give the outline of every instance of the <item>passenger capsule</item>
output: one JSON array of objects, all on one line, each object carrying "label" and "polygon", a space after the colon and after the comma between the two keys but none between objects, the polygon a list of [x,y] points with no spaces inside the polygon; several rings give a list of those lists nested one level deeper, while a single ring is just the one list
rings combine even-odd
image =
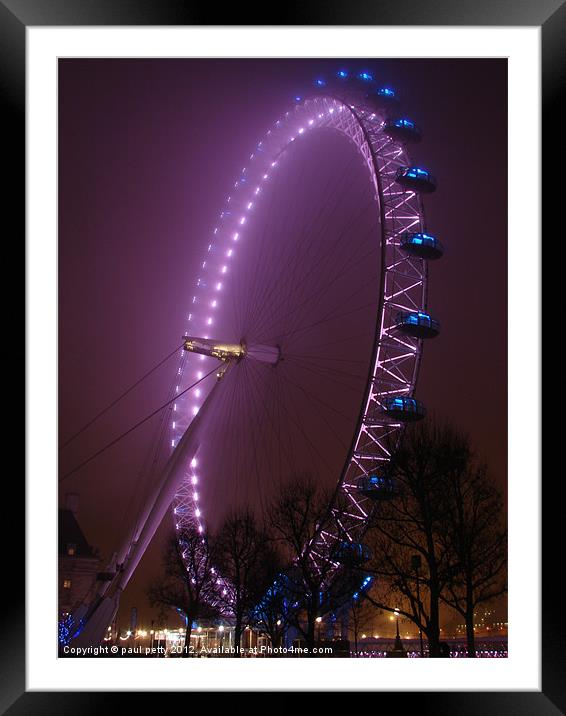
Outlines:
[{"label": "passenger capsule", "polygon": [[422,402],[408,396],[389,396],[383,402],[383,412],[390,417],[403,422],[414,422],[420,420],[426,416],[426,408]]},{"label": "passenger capsule", "polygon": [[438,259],[443,255],[444,251],[442,244],[436,237],[425,233],[414,233],[410,234],[405,234],[401,237],[400,246],[401,250],[408,254],[429,260],[434,260]]},{"label": "passenger capsule", "polygon": [[346,566],[355,566],[360,565],[368,561],[371,557],[371,552],[368,546],[362,543],[344,541],[337,544],[332,551],[332,559]]},{"label": "passenger capsule", "polygon": [[392,111],[398,108],[399,104],[399,98],[393,89],[384,87],[372,91],[367,95],[367,99],[371,101],[374,106],[379,110],[386,111]]},{"label": "passenger capsule", "polygon": [[385,134],[398,141],[417,143],[421,141],[422,135],[420,128],[413,122],[407,119],[386,120],[383,130]]},{"label": "passenger capsule", "polygon": [[364,496],[376,501],[385,501],[390,500],[397,496],[398,492],[394,480],[389,476],[377,473],[370,473],[359,478],[357,485],[357,491]]},{"label": "passenger capsule", "polygon": [[437,187],[436,179],[426,170],[416,167],[401,167],[396,171],[395,181],[405,189],[425,193],[431,193],[435,191]]},{"label": "passenger capsule", "polygon": [[399,312],[396,317],[396,329],[405,334],[418,338],[432,338],[437,336],[440,331],[440,323],[428,313],[417,311],[419,312]]}]

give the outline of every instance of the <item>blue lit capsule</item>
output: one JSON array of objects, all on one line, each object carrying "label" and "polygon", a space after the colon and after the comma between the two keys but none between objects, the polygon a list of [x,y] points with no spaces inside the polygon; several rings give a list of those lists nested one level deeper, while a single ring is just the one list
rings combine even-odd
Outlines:
[{"label": "blue lit capsule", "polygon": [[431,193],[435,191],[437,187],[437,182],[434,176],[431,175],[429,171],[414,166],[412,167],[401,167],[396,171],[395,181],[407,190],[426,193]]},{"label": "blue lit capsule", "polygon": [[419,338],[432,338],[437,336],[440,331],[440,323],[429,314],[421,311],[413,312],[399,312],[396,317],[396,328],[401,332]]},{"label": "blue lit capsule", "polygon": [[383,413],[402,422],[412,422],[417,421],[425,417],[426,413],[426,408],[422,402],[408,396],[389,396],[383,400]]},{"label": "blue lit capsule", "polygon": [[422,135],[420,128],[413,122],[407,119],[401,119],[389,120],[385,122],[383,130],[385,134],[396,140],[406,142],[411,142],[415,143],[421,141]]},{"label": "blue lit capsule", "polygon": [[403,234],[400,243],[400,248],[405,253],[429,260],[435,260],[440,258],[444,252],[443,244],[434,236],[424,233]]},{"label": "blue lit capsule", "polygon": [[398,493],[395,483],[392,477],[379,473],[371,473],[371,474],[360,477],[357,483],[357,491],[364,496],[376,501],[383,501],[390,500],[396,497]]},{"label": "blue lit capsule", "polygon": [[386,87],[378,88],[372,91],[367,95],[367,99],[375,106],[377,110],[388,112],[395,110],[399,104],[399,100],[394,90]]},{"label": "blue lit capsule", "polygon": [[371,559],[371,552],[368,546],[362,543],[351,542],[347,541],[342,541],[335,546],[332,551],[332,559],[342,564],[349,566],[356,566],[368,561]]}]

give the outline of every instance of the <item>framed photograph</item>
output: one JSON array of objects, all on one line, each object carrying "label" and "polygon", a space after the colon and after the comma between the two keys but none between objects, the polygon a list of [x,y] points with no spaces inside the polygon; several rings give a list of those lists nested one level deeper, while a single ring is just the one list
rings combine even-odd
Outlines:
[{"label": "framed photograph", "polygon": [[[1,708],[11,714],[109,708],[108,691],[379,691],[429,710],[555,713],[565,708],[560,615],[542,593],[540,398],[541,107],[554,114],[561,86],[564,8],[556,1],[511,8],[489,5],[321,8],[306,4],[266,26],[244,14],[216,25],[210,11],[159,2],[144,8],[57,2],[48,5],[2,0],[3,88],[8,99],[13,177],[9,207],[26,220],[27,435],[25,600],[5,615]],[[549,543],[559,539],[551,505],[543,523]]]}]

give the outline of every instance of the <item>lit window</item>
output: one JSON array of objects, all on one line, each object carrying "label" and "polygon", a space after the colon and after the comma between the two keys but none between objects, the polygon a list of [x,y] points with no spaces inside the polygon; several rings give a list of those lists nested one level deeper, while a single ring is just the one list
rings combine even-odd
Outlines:
[{"label": "lit window", "polygon": [[69,579],[65,579],[63,582],[63,588],[66,589],[70,589],[71,587],[71,580]]},{"label": "lit window", "polygon": [[67,546],[67,554],[68,556],[72,556],[76,555],[76,544],[72,543],[68,543]]}]

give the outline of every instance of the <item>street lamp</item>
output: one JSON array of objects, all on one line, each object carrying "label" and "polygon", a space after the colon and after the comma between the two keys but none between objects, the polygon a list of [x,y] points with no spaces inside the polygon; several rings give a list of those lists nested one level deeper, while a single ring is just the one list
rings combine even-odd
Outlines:
[{"label": "street lamp", "polygon": [[317,641],[320,642],[320,634],[322,618],[321,616],[317,616],[315,620],[318,625],[317,637]]},{"label": "street lamp", "polygon": [[421,565],[421,557],[418,553],[411,556],[411,564],[416,574],[417,602],[418,606],[419,628],[420,650],[420,654],[422,659],[424,656],[423,642],[422,627],[422,618],[420,594],[420,587],[419,572]]}]

